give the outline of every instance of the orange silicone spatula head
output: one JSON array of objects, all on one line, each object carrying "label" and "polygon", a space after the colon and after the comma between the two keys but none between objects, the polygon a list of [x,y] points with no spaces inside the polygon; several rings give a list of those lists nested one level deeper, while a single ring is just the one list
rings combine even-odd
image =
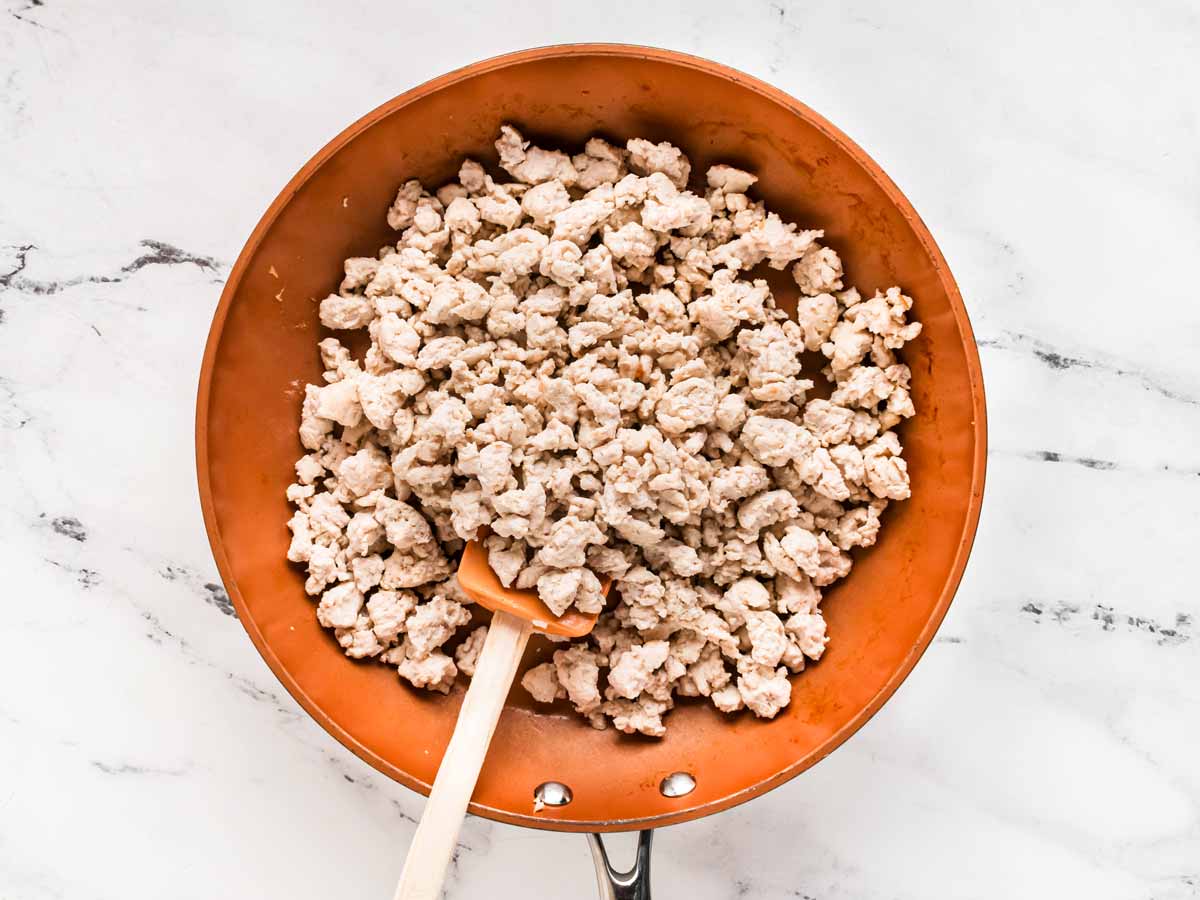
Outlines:
[{"label": "orange silicone spatula head", "polygon": [[[506,588],[489,566],[486,548],[478,541],[470,541],[463,551],[458,571],[458,581],[462,589],[472,600],[493,611],[503,611],[532,623],[534,629],[544,633],[569,637],[578,637],[588,634],[594,627],[598,614],[588,614],[572,609],[557,617],[540,599],[535,591]],[[611,586],[611,579],[601,579],[603,592],[606,597]]]}]

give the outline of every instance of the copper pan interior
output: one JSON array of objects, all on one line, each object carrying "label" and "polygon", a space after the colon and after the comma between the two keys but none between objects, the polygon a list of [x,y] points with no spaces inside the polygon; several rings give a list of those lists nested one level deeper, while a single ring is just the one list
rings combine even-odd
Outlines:
[{"label": "copper pan interior", "polygon": [[[319,380],[317,300],[336,287],[344,257],[370,254],[393,239],[384,215],[400,183],[412,177],[434,186],[450,178],[465,155],[494,163],[493,140],[502,121],[516,123],[528,136],[555,146],[579,147],[590,136],[668,140],[685,148],[700,179],[709,164],[726,161],[759,174],[758,195],[786,219],[822,229],[847,266],[848,281],[866,292],[899,283],[913,298],[924,332],[906,351],[918,413],[901,431],[915,492],[910,500],[889,509],[879,544],[858,556],[854,572],[823,601],[832,641],[824,658],[795,679],[792,704],[774,721],[722,716],[703,703],[686,702],[670,714],[667,737],[655,740],[592,729],[564,708],[535,709],[519,687],[512,692],[476,791],[474,813],[515,824],[564,830],[620,830],[687,820],[753,797],[814,764],[854,732],[894,691],[932,638],[959,581],[979,516],[985,457],[984,401],[978,358],[961,298],[935,242],[899,191],[861,150],[804,105],[748,76],[693,57],[642,48],[582,45],[527,51],[470,66],[402,95],[350,126],[301,170],[267,212],[242,252],[221,298],[204,358],[197,412],[197,454],[202,504],[218,567],[250,637],[288,690],[330,733],[368,763],[414,789],[426,793],[453,725],[463,686],[447,697],[409,689],[388,666],[349,661],[317,623],[298,568],[286,562],[288,504],[283,496],[301,449],[295,432],[304,383]],[[533,815],[533,788],[549,779],[571,786],[573,803]],[[667,798],[658,791],[661,778],[678,770],[694,774],[697,788],[685,797]],[[795,304],[786,279],[774,279],[781,302]],[[546,656],[546,644],[533,646],[528,663]]]}]

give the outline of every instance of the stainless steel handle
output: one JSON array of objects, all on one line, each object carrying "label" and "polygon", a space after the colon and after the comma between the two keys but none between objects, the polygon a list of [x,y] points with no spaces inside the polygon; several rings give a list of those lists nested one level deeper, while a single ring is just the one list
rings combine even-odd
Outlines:
[{"label": "stainless steel handle", "polygon": [[587,834],[595,866],[600,900],[650,900],[650,867],[653,830],[644,830],[639,833],[636,857],[632,869],[623,872],[615,870],[608,858],[601,836],[597,834]]}]

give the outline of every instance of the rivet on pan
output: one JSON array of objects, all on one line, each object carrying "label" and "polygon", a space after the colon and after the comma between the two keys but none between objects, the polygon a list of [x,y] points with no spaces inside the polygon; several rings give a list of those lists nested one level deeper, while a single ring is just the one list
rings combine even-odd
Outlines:
[{"label": "rivet on pan", "polygon": [[540,809],[542,806],[559,807],[569,804],[574,797],[569,787],[561,783],[553,781],[548,781],[537,786],[534,791],[535,806]]},{"label": "rivet on pan", "polygon": [[675,798],[684,796],[692,792],[696,786],[696,782],[693,776],[686,772],[675,772],[664,778],[660,784],[660,791],[665,797]]}]

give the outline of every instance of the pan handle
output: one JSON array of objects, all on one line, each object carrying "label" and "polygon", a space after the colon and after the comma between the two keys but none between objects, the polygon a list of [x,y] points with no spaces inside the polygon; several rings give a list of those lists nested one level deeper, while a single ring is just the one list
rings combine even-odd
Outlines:
[{"label": "pan handle", "polygon": [[617,871],[610,862],[600,834],[590,833],[588,838],[596,871],[600,900],[650,900],[650,866],[653,831],[648,829],[639,833],[636,858],[631,869],[625,872]]}]

